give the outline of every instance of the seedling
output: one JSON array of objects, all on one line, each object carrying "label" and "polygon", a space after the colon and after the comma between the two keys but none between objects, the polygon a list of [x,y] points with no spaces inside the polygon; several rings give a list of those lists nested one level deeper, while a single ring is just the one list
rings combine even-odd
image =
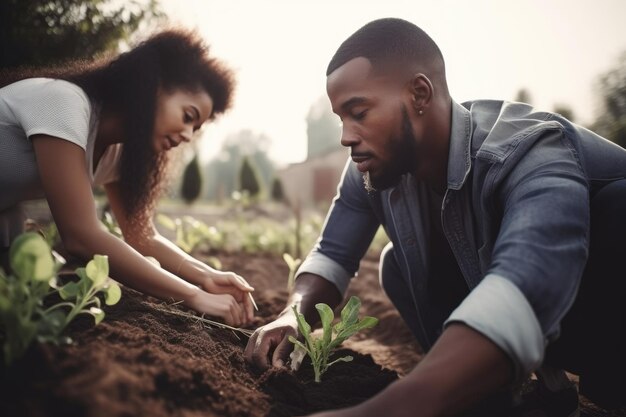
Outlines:
[{"label": "seedling", "polygon": [[123,238],[123,234],[116,220],[113,216],[110,211],[104,211],[103,216],[102,214],[101,222],[105,227],[108,231],[110,233],[119,238]]},{"label": "seedling", "polygon": [[[96,295],[100,292],[104,293],[106,305],[113,305],[119,301],[121,294],[119,286],[108,278],[108,264],[107,257],[98,255],[83,268],[76,269],[75,273],[81,279],[77,282],[70,282],[64,285],[58,285],[56,275],[62,264],[53,259],[50,247],[38,233],[31,232],[18,236],[10,247],[9,258],[12,275],[7,275],[0,269],[0,340],[3,346],[4,361],[7,366],[21,356],[33,341],[59,343],[68,342],[70,338],[62,337],[61,333],[78,314],[88,314],[93,316],[97,325],[104,317],[100,300]],[[46,305],[43,301],[57,292],[63,301]]]},{"label": "seedling", "polygon": [[195,219],[189,215],[182,218],[177,218],[173,219],[163,214],[157,214],[157,220],[161,225],[175,233],[174,243],[187,253],[191,253],[197,250],[204,245],[210,247],[218,248],[223,246],[224,237],[215,227],[209,226],[203,222]]},{"label": "seedling", "polygon": [[311,333],[311,327],[302,314],[298,312],[295,306],[291,307],[297,319],[299,333],[304,338],[304,343],[289,335],[289,340],[295,344],[295,351],[303,351],[310,357],[315,376],[315,382],[320,382],[322,376],[330,366],[338,362],[351,362],[354,358],[348,355],[329,362],[330,356],[342,342],[361,330],[374,327],[378,322],[376,318],[367,316],[359,320],[358,315],[361,303],[358,297],[352,296],[341,312],[341,320],[333,326],[334,315],[333,311],[327,304],[319,303],[315,305],[321,318],[323,333],[321,337],[314,337]]},{"label": "seedling", "polygon": [[289,269],[287,288],[290,293],[292,292],[295,284],[295,276],[298,268],[302,261],[298,258],[294,259],[289,253],[283,253],[283,258]]}]

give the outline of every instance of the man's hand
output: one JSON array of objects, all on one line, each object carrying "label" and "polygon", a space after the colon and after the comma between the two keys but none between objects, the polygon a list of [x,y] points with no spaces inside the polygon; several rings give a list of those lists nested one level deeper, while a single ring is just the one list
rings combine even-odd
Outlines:
[{"label": "man's hand", "polygon": [[316,323],[319,317],[315,308],[316,303],[325,303],[334,308],[341,302],[341,296],[334,284],[319,276],[313,274],[305,273],[300,275],[296,281],[294,290],[290,297],[286,308],[276,320],[256,330],[250,339],[245,350],[245,357],[247,361],[260,369],[265,370],[272,366],[281,368],[287,362],[288,356],[295,346],[288,340],[288,336],[297,336],[297,319],[289,306],[294,305],[299,306],[299,310],[305,317],[309,323]]},{"label": "man's hand", "polygon": [[297,333],[297,321],[291,310],[286,310],[278,319],[262,327],[258,328],[250,338],[245,350],[245,357],[247,361],[262,370],[265,370],[272,366],[276,367],[280,367],[284,366],[294,346],[288,339],[288,335],[296,337]]}]

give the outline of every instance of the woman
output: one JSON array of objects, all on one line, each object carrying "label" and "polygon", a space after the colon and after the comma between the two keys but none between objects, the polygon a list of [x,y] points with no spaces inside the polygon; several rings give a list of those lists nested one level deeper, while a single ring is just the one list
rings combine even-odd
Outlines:
[{"label": "woman", "polygon": [[[108,254],[112,276],[124,284],[159,298],[180,301],[196,311],[223,318],[228,325],[246,325],[253,317],[251,287],[235,273],[217,271],[185,253],[157,232],[152,221],[153,208],[160,191],[170,149],[190,140],[203,123],[222,113],[229,107],[234,83],[231,72],[216,59],[209,57],[206,45],[193,33],[177,30],[170,30],[158,34],[112,60],[88,65],[76,64],[69,69],[14,73],[0,79],[0,158],[0,246],[7,246],[15,233],[15,215],[21,201],[45,196],[65,247],[72,254],[88,260],[95,254]],[[111,208],[122,229],[124,241],[105,231],[98,219],[92,189],[95,184],[104,186]],[[160,262],[160,268],[144,257],[152,256]]]}]

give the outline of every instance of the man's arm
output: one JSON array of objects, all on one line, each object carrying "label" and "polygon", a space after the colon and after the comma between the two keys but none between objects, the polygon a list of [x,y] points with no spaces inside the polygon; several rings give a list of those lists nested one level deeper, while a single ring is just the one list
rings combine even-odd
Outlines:
[{"label": "man's arm", "polygon": [[247,360],[263,370],[271,366],[282,366],[293,348],[293,344],[289,342],[288,336],[297,336],[297,321],[290,307],[294,304],[310,323],[316,323],[319,319],[314,305],[321,302],[334,308],[340,303],[350,279],[357,271],[361,257],[363,256],[379,226],[379,222],[372,209],[367,192],[363,188],[362,178],[355,165],[349,160],[344,171],[337,195],[330,209],[318,243],[299,268],[294,291],[287,303],[286,307],[276,320],[256,330],[246,346],[245,356]]},{"label": "man's arm", "polygon": [[509,355],[514,365],[514,380],[520,380],[538,367],[542,362],[546,344],[558,337],[561,320],[574,301],[587,257],[589,218],[589,198],[587,181],[570,138],[560,129],[550,129],[538,133],[533,145],[510,169],[494,168],[501,181],[485,181],[494,187],[495,204],[501,217],[493,214],[499,223],[498,236],[491,251],[490,264],[485,277],[452,314],[447,323],[460,322],[475,329],[490,339]]}]

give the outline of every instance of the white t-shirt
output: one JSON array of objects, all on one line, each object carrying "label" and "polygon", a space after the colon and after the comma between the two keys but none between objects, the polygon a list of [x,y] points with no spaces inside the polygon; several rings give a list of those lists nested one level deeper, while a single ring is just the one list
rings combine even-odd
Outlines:
[{"label": "white t-shirt", "polygon": [[16,82],[0,89],[0,212],[22,201],[44,197],[33,147],[29,139],[32,135],[43,134],[60,138],[76,144],[84,150],[90,178],[91,185],[102,185],[119,179],[118,169],[122,148],[122,144],[109,145],[94,170],[93,154],[98,124],[98,113],[83,90],[76,85],[66,81],[42,78],[32,78]]}]

